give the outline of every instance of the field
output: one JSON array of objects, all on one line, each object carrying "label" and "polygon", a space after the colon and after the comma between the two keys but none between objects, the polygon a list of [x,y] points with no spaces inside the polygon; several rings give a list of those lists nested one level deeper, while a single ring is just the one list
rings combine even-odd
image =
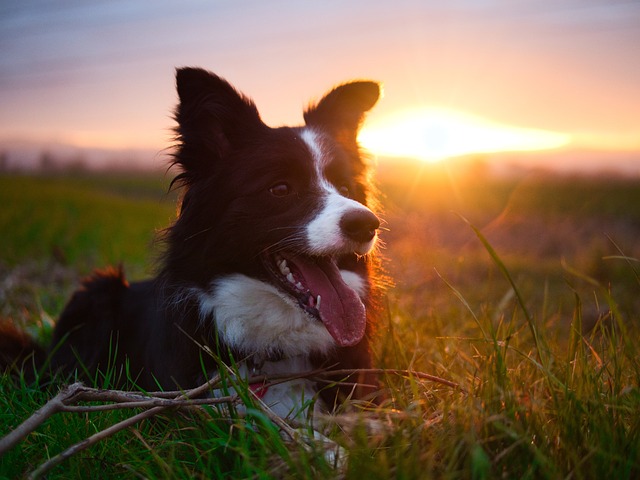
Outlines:
[{"label": "field", "polygon": [[[348,452],[349,463],[336,469],[326,461],[321,444],[305,446],[283,439],[278,428],[256,405],[245,416],[212,408],[166,412],[139,423],[67,459],[48,473],[46,478],[462,478],[638,478],[640,474],[640,273],[640,181],[603,176],[597,178],[530,175],[496,179],[480,168],[471,171],[412,165],[381,165],[379,175],[384,215],[385,270],[390,280],[375,348],[378,367],[428,373],[461,385],[456,388],[410,375],[383,375],[389,401],[379,408],[345,416],[328,435]],[[167,193],[168,177],[85,174],[73,176],[0,175],[0,317],[14,321],[46,342],[53,322],[80,278],[96,267],[122,263],[130,279],[152,275],[158,247],[153,238],[175,215],[175,194]],[[133,413],[119,411],[56,414],[0,459],[0,478],[21,478],[58,453]],[[57,392],[52,385],[35,386],[3,374],[0,378],[0,436],[7,434]]]}]

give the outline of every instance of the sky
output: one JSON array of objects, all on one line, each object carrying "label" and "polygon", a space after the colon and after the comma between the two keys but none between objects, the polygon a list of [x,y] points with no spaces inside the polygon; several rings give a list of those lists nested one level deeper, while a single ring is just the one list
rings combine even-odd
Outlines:
[{"label": "sky", "polygon": [[[384,97],[369,116],[371,124],[391,132],[390,120],[407,111],[445,111],[468,116],[508,128],[526,129],[567,138],[564,149],[640,152],[640,0],[467,0],[321,1],[143,1],[23,0],[0,4],[0,149],[10,152],[46,148],[116,151],[159,151],[171,145],[172,111],[176,102],[174,71],[178,66],[199,66],[212,70],[254,99],[265,122],[273,126],[302,123],[302,108],[340,82],[365,78],[383,82]],[[464,143],[465,129],[452,132],[453,142]]]}]

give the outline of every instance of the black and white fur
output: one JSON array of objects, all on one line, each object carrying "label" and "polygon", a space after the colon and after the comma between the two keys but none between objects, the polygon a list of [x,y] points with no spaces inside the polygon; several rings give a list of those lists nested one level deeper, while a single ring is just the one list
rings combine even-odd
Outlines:
[{"label": "black and white fur", "polygon": [[[373,326],[374,254],[379,220],[371,209],[367,167],[355,140],[364,115],[376,102],[380,94],[378,84],[362,80],[337,87],[304,112],[305,126],[272,128],[263,123],[254,104],[223,79],[202,69],[186,68],[177,70],[177,146],[173,162],[180,172],[173,181],[184,191],[177,220],[163,234],[166,247],[157,278],[129,284],[119,270],[94,273],[71,298],[56,326],[51,351],[51,365],[66,372],[89,372],[127,364],[128,372],[139,386],[146,389],[194,387],[216,368],[216,363],[199,345],[205,345],[224,360],[239,362],[246,374],[294,373],[322,367],[333,369],[370,367],[369,339]],[[322,386],[299,381],[269,389],[263,400],[283,416],[290,415],[302,399],[310,400]],[[343,389],[343,393],[365,398],[375,390],[370,379],[361,377],[354,388]],[[326,405],[335,405],[337,390],[322,390]],[[314,289],[327,292],[325,300]]]}]

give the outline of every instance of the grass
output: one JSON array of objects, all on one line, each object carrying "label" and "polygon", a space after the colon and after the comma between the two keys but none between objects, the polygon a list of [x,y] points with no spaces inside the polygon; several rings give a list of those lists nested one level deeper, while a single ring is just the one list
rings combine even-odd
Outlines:
[{"label": "grass", "polygon": [[149,251],[156,231],[168,224],[175,214],[175,201],[173,195],[162,196],[162,179],[143,175],[134,180],[107,176],[93,177],[56,177],[0,176],[0,204],[11,208],[0,208],[0,230],[12,234],[0,236],[0,247],[3,262],[12,265],[27,259],[45,259],[52,257],[63,263],[71,264],[84,271],[88,271],[96,265],[118,263],[124,259],[137,270],[136,275],[143,273],[141,266],[150,261]]},{"label": "grass", "polygon": [[[637,229],[640,216],[640,185],[627,180],[596,182],[588,179],[516,180],[459,177],[437,182],[426,175],[410,195],[389,179],[384,187],[390,231],[386,232],[388,268],[397,285],[389,292],[375,352],[381,367],[419,370],[458,382],[466,392],[409,377],[385,377],[390,402],[367,415],[378,423],[354,420],[329,434],[350,453],[345,471],[332,470],[319,449],[308,450],[284,441],[273,424],[256,408],[246,416],[223,415],[212,406],[200,411],[166,413],[122,432],[73,457],[51,471],[47,478],[271,478],[292,477],[315,478],[637,478],[640,474],[640,409],[639,298]],[[9,208],[0,208],[0,231],[12,233],[0,237],[2,315],[26,323],[37,333],[58,314],[75,281],[91,267],[122,261],[137,277],[149,272],[151,232],[166,225],[175,210],[172,201],[162,200],[165,180],[154,178],[134,179],[0,177],[0,198]],[[27,474],[52,455],[125,417],[122,411],[56,415],[0,460],[0,477],[15,478]],[[0,435],[6,433],[43,404],[56,391],[54,386],[35,387],[0,376]]]}]

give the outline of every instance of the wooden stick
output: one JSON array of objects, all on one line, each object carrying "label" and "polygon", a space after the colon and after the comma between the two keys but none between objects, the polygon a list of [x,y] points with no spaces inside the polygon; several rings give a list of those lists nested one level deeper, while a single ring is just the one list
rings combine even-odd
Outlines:
[{"label": "wooden stick", "polygon": [[[113,425],[105,429],[70,447],[46,461],[29,475],[28,479],[37,479],[52,468],[75,454],[112,435],[145,419],[160,413],[171,407],[165,406],[156,406]],[[215,378],[206,382],[200,386],[180,394],[175,400],[185,399],[202,394],[210,388],[212,384],[216,384],[220,380],[220,376],[216,376]],[[93,393],[90,390],[83,392],[75,392],[76,396],[82,398],[83,394]],[[80,383],[80,390],[84,387]],[[114,391],[108,391],[111,395]]]}]

